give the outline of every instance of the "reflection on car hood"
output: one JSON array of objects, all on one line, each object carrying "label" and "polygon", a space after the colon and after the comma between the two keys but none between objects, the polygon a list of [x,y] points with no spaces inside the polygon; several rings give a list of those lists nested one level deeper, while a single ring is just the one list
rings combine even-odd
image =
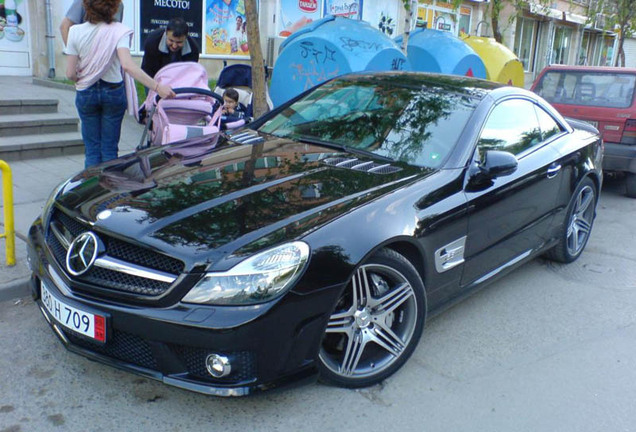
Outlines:
[{"label": "reflection on car hood", "polygon": [[[387,174],[363,171],[354,164],[334,165],[341,160],[361,157],[318,146],[271,137],[255,145],[239,145],[217,136],[179,145],[148,149],[82,172],[71,181],[58,198],[58,204],[73,216],[80,218],[100,231],[149,245],[177,256],[196,258],[197,262],[215,260],[213,255],[244,254],[293,238],[298,238],[360,205],[404,185],[405,181],[431,172],[399,163],[390,164]],[[379,159],[374,166],[387,163]]]}]

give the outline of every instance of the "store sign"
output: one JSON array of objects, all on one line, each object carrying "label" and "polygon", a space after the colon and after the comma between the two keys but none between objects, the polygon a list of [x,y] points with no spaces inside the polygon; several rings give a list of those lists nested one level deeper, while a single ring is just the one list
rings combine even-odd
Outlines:
[{"label": "store sign", "polygon": [[[186,21],[189,27],[189,36],[195,39],[199,47],[201,47],[202,39],[202,4],[203,0],[140,0],[140,49],[142,50],[148,34],[157,28],[166,27],[170,19],[174,17],[181,17]],[[125,8],[125,14],[129,11]]]},{"label": "store sign", "polygon": [[304,12],[312,13],[317,11],[318,9],[318,0],[298,0],[298,5],[300,9]]},{"label": "store sign", "polygon": [[339,16],[348,18],[353,19],[361,19],[362,0],[326,0],[324,7],[324,15],[328,15]]}]

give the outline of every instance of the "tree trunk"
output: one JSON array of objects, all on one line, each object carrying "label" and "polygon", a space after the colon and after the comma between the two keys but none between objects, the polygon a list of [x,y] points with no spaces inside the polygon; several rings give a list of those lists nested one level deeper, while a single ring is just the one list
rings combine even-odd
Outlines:
[{"label": "tree trunk", "polygon": [[615,66],[624,67],[625,67],[625,59],[624,46],[623,48],[624,42],[624,32],[622,28],[619,36]]},{"label": "tree trunk", "polygon": [[257,4],[257,0],[244,0],[247,24],[248,43],[252,69],[253,112],[256,119],[268,111],[266,95],[265,75],[264,60],[260,40],[260,33],[258,17]]},{"label": "tree trunk", "polygon": [[503,38],[499,26],[499,18],[502,7],[500,0],[493,0],[491,4],[491,21],[493,36],[495,40],[499,43],[503,43]]},{"label": "tree trunk", "polygon": [[406,11],[405,24],[405,29],[403,37],[402,44],[401,48],[405,56],[407,56],[407,48],[410,34],[412,14],[412,5],[411,0],[402,0]]}]

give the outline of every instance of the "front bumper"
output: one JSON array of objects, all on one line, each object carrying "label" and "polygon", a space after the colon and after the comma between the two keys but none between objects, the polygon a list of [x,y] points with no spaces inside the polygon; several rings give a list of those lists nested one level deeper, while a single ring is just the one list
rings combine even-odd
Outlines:
[{"label": "front bumper", "polygon": [[636,174],[636,145],[629,145],[605,142],[603,165],[603,171],[615,171]]},{"label": "front bumper", "polygon": [[[32,283],[33,296],[45,317],[64,346],[69,350],[99,362],[185,389],[216,396],[240,396],[293,383],[315,380],[317,373],[316,361],[322,334],[340,287],[333,287],[308,295],[289,293],[276,301],[260,305],[237,307],[218,307],[187,304],[178,302],[167,307],[132,305],[80,295],[73,292],[72,284],[44,244],[41,224],[36,222],[30,230],[28,245],[29,262],[33,270]],[[100,343],[66,328],[54,319],[45,307],[40,297],[42,280],[54,297],[77,309],[95,312],[106,317],[106,343]],[[207,370],[205,362],[208,354],[219,354],[228,358],[232,366],[230,374],[222,378],[214,378]]]}]

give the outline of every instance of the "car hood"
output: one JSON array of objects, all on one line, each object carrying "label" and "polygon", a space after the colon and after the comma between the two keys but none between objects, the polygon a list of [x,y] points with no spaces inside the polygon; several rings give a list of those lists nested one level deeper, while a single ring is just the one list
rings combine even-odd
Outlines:
[{"label": "car hood", "polygon": [[398,188],[418,177],[430,174],[429,170],[357,155],[320,146],[300,143],[271,136],[254,135],[250,145],[236,143],[221,134],[179,144],[148,149],[84,171],[73,178],[58,196],[57,202],[66,212],[92,226],[95,231],[143,244],[183,259],[190,267],[239,257],[290,239],[299,238],[361,205]]}]

